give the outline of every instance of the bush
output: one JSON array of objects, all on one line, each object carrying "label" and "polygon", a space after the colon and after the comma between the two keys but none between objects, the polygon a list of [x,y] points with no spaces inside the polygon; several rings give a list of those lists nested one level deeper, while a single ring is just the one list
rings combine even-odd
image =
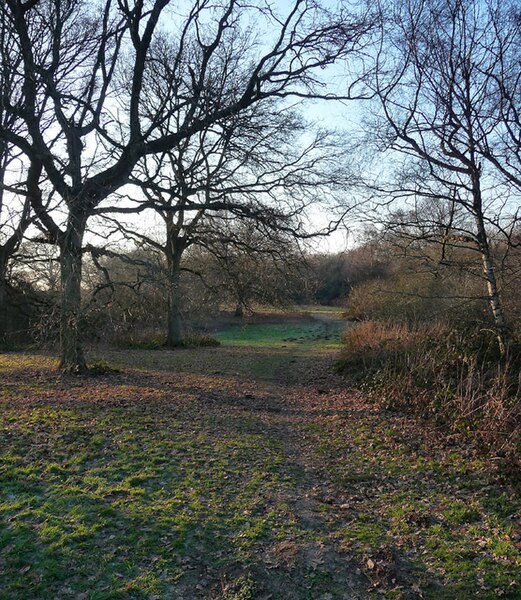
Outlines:
[{"label": "bush", "polygon": [[208,334],[196,333],[191,333],[183,338],[182,345],[186,347],[216,347],[220,346],[220,341],[214,337]]},{"label": "bush", "polygon": [[104,360],[100,360],[92,364],[88,371],[92,375],[101,375],[121,373],[120,369],[111,366],[108,362]]},{"label": "bush", "polygon": [[351,377],[376,401],[391,409],[409,410],[442,423],[454,430],[470,432],[493,450],[519,455],[521,450],[521,384],[519,362],[519,348],[513,347],[511,361],[506,365],[499,360],[495,340],[483,331],[462,332],[441,323],[411,324],[391,324],[380,321],[367,321],[353,326],[346,331],[343,341],[344,345],[338,365],[339,371]]},{"label": "bush", "polygon": [[162,348],[166,345],[164,339],[156,337],[144,337],[139,339],[133,339],[125,341],[120,343],[121,346],[126,347],[131,349],[142,350],[157,350]]},{"label": "bush", "polygon": [[[410,323],[431,322],[441,319],[457,325],[463,321],[469,326],[482,322],[488,308],[480,289],[471,288],[469,283],[465,286],[447,277],[437,278],[431,273],[402,272],[393,274],[384,279],[373,279],[362,283],[354,287],[347,300],[346,317],[353,320],[367,320],[406,321]],[[468,296],[462,301],[461,296]]]}]

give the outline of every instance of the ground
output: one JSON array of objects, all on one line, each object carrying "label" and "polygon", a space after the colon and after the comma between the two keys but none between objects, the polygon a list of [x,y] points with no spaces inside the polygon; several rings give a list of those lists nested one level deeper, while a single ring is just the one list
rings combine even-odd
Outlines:
[{"label": "ground", "polygon": [[196,599],[349,600],[380,597],[441,599],[520,598],[521,544],[519,490],[496,471],[464,439],[369,403],[332,370],[342,323],[333,312],[256,319],[248,326],[228,326],[219,333],[221,347],[174,350],[91,350],[91,359],[99,364],[97,377],[62,377],[55,371],[56,359],[49,355],[13,352],[1,356],[0,481],[0,598],[53,599],[165,598]]}]

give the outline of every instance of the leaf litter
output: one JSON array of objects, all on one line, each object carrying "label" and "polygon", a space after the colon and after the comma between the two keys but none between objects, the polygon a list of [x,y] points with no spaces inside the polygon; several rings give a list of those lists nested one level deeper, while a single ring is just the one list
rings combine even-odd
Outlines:
[{"label": "leaf litter", "polygon": [[334,599],[351,600],[375,597],[402,598],[519,598],[520,562],[519,491],[498,477],[469,445],[409,416],[383,410],[352,390],[332,370],[334,352],[314,352],[312,340],[307,346],[280,348],[204,348],[170,352],[108,352],[102,357],[121,371],[83,378],[57,376],[49,356],[12,354],[2,357],[1,424],[1,590],[8,598],[213,598]]}]

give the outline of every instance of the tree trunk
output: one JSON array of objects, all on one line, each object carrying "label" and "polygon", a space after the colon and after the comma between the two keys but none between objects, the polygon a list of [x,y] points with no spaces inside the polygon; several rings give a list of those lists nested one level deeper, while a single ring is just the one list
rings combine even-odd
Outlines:
[{"label": "tree trunk", "polygon": [[503,309],[497,283],[493,261],[491,255],[488,235],[486,230],[484,217],[482,210],[482,203],[479,171],[477,170],[472,179],[473,191],[473,199],[477,232],[477,240],[482,262],[482,268],[487,287],[488,300],[491,310],[493,318],[496,336],[501,357],[507,356],[510,339],[509,330]]},{"label": "tree trunk", "polygon": [[172,252],[167,254],[168,276],[168,304],[167,327],[167,338],[166,343],[167,347],[176,347],[182,345],[183,339],[183,333],[181,313],[181,304],[180,275],[181,270],[180,267],[182,252],[182,248],[175,248]]},{"label": "tree trunk", "polygon": [[7,268],[7,261],[4,253],[0,248],[0,341],[2,341],[7,333],[8,325],[7,321],[8,317],[8,300],[6,276]]},{"label": "tree trunk", "polygon": [[61,272],[61,290],[62,300],[60,329],[61,359],[60,368],[67,372],[74,373],[81,373],[87,370],[82,344],[80,328],[81,316],[82,249],[83,238],[87,219],[83,213],[76,213],[71,209],[67,224],[67,229],[61,244],[60,264]]},{"label": "tree trunk", "polygon": [[500,294],[498,289],[496,277],[487,236],[483,221],[479,217],[476,219],[478,230],[478,240],[481,256],[483,272],[486,282],[487,287],[488,299],[492,314],[500,353],[502,357],[507,356],[510,339],[509,330],[503,309]]}]

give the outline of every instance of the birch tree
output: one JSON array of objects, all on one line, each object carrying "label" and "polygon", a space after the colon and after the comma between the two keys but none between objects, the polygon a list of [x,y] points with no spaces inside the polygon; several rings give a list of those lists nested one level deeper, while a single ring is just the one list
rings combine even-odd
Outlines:
[{"label": "birch tree", "polygon": [[[440,214],[439,208],[442,204],[447,219],[437,230],[438,239],[451,243],[462,241],[475,251],[481,263],[481,271],[500,352],[505,355],[509,346],[510,332],[504,311],[494,258],[491,249],[491,234],[508,235],[516,219],[515,200],[504,176],[510,162],[514,163],[514,148],[501,140],[503,102],[496,96],[497,86],[494,77],[499,74],[506,58],[500,59],[505,47],[494,26],[498,18],[507,26],[512,16],[506,5],[484,3],[471,0],[403,0],[388,6],[391,16],[384,28],[378,75],[374,80],[374,91],[380,107],[372,132],[378,145],[395,160],[386,166],[386,174],[371,186],[377,194],[395,202],[421,204],[423,212],[427,202],[432,206],[431,214]],[[470,218],[473,226],[463,231],[457,226],[462,211]],[[484,155],[484,148],[490,148],[490,156],[503,165],[502,170]],[[520,66],[516,67],[518,79]]]}]

